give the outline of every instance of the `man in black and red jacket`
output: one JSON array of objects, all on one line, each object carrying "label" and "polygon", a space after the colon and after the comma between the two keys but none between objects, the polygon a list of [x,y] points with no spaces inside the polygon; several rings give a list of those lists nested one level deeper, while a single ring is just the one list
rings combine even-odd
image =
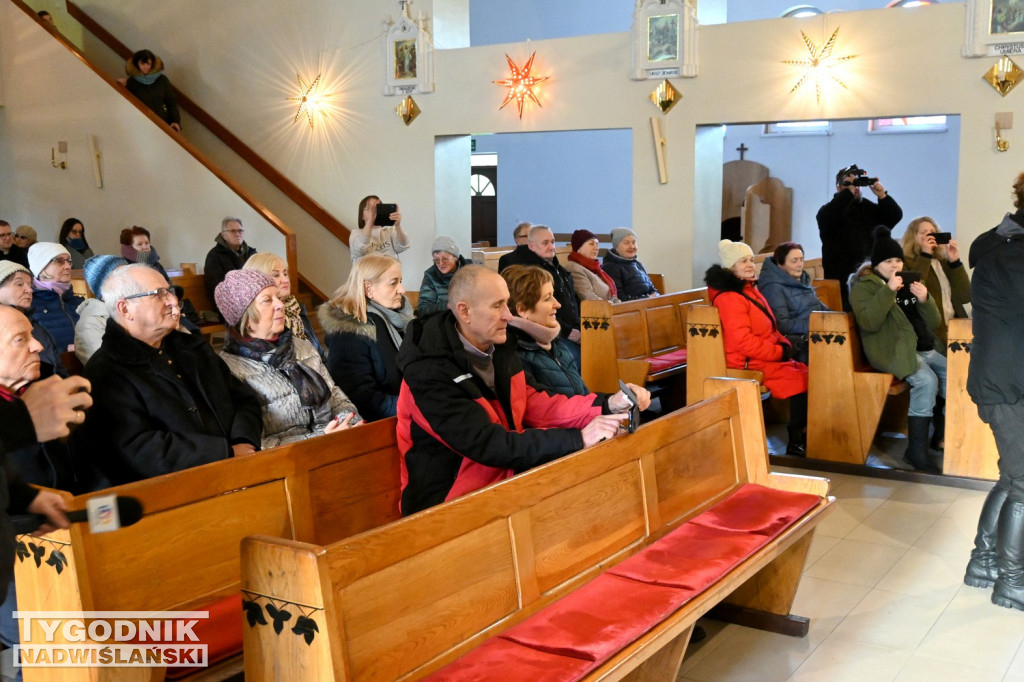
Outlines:
[{"label": "man in black and red jacket", "polygon": [[[569,397],[549,394],[530,384],[513,347],[505,345],[507,321],[512,317],[506,303],[510,294],[502,277],[480,265],[460,268],[449,286],[449,311],[414,323],[407,333],[397,360],[404,377],[398,401],[398,437],[402,458],[402,513],[407,515],[465,494],[616,435],[632,403],[622,392]],[[641,410],[649,406],[650,394],[642,387],[632,386]]]}]

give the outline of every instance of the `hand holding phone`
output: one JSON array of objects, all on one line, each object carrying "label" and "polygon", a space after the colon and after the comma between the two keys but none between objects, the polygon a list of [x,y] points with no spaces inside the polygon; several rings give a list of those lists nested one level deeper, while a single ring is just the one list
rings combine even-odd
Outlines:
[{"label": "hand holding phone", "polygon": [[378,226],[391,226],[395,224],[395,221],[391,219],[391,215],[397,211],[397,205],[392,203],[387,204],[382,203],[376,205],[376,216],[374,224]]},{"label": "hand holding phone", "polygon": [[942,245],[949,244],[953,235],[949,232],[936,232],[931,235],[934,239],[937,245]]}]

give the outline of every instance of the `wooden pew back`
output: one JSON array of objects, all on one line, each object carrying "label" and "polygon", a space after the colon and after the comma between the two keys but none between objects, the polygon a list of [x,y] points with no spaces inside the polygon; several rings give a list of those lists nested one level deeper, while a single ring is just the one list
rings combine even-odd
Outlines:
[{"label": "wooden pew back", "polygon": [[705,392],[706,380],[712,377],[725,377],[751,379],[760,384],[763,380],[763,372],[753,370],[727,368],[722,325],[718,309],[712,305],[696,305],[691,308],[685,323],[688,348],[687,368],[686,373],[687,404],[694,404],[706,398]]},{"label": "wooden pew back", "polygon": [[[516,246],[510,246],[506,247],[491,247],[472,249],[472,262],[483,265],[496,272],[498,271],[498,260],[504,255],[514,250]],[[566,245],[557,246],[555,254],[561,264],[563,263],[571,252],[571,245],[565,244]]]},{"label": "wooden pew back", "polygon": [[[276,448],[250,457],[222,461],[69,499],[70,509],[83,509],[91,496],[111,494],[137,497],[146,512],[138,523],[111,533],[91,534],[87,524],[74,524],[70,530],[51,533],[35,542],[61,553],[67,563],[59,573],[47,562],[38,567],[30,560],[15,563],[19,608],[31,611],[187,610],[238,592],[240,578],[239,541],[254,532],[326,544],[399,519],[399,461],[394,418]],[[32,668],[33,680],[91,680],[89,669]],[[123,669],[101,669],[106,674]]]},{"label": "wooden pew back", "polygon": [[998,453],[991,428],[978,417],[977,407],[971,399],[966,389],[973,334],[972,319],[951,319],[948,326],[947,357],[946,428],[943,473],[951,475],[996,480],[999,475],[997,463]]},{"label": "wooden pew back", "polygon": [[[618,391],[618,379],[640,385],[662,377],[652,375],[648,358],[687,348],[687,341],[684,330],[689,311],[694,304],[706,303],[706,288],[667,294],[663,296],[613,304],[606,301],[581,301],[581,348],[582,352],[581,373],[585,383],[590,390],[608,392]],[[663,377],[675,372],[663,372]]]},{"label": "wooden pew back", "polygon": [[318,626],[314,639],[276,634],[271,626],[245,627],[246,678],[254,681],[288,678],[300,671],[306,680],[416,679],[445,665],[493,635],[528,617],[725,497],[745,482],[826,495],[825,480],[769,474],[757,388],[747,382],[713,381],[716,397],[644,425],[634,435],[607,441],[504,482],[383,527],[326,547],[259,537],[245,539],[242,549],[243,591],[251,600],[300,611]]}]

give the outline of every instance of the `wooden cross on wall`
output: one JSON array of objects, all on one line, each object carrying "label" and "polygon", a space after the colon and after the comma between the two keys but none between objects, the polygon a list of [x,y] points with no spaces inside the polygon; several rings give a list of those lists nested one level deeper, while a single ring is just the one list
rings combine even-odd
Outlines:
[{"label": "wooden cross on wall", "polygon": [[742,141],[740,146],[735,149],[740,152],[740,161],[744,160],[744,156],[745,152],[749,150],[749,149]]}]

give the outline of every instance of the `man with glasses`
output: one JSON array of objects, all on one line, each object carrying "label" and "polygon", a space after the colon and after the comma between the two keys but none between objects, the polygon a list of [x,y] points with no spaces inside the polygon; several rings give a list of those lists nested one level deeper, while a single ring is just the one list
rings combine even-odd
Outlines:
[{"label": "man with glasses", "polygon": [[28,268],[27,247],[20,246],[15,243],[15,236],[11,225],[6,221],[0,219],[0,261],[12,261]]},{"label": "man with glasses", "polygon": [[[848,299],[848,278],[871,253],[873,228],[881,224],[892,230],[902,217],[902,210],[896,202],[887,192],[877,177],[869,178],[864,170],[853,164],[839,170],[836,176],[836,191],[832,199],[821,207],[816,215],[822,246],[822,261],[825,278],[839,280],[844,311],[851,311]],[[867,186],[877,198],[877,204],[862,196],[861,188]]]},{"label": "man with glasses", "polygon": [[250,257],[258,251],[245,243],[244,238],[245,230],[241,219],[229,216],[222,220],[221,231],[215,239],[215,246],[208,252],[204,267],[204,283],[211,302],[216,306],[214,293],[215,287],[223,281],[227,272],[242,268]]},{"label": "man with glasses", "polygon": [[258,449],[262,430],[262,418],[258,397],[242,382],[236,379],[202,336],[176,331],[181,312],[174,291],[157,271],[141,263],[119,267],[102,283],[102,297],[110,313],[101,347],[88,362],[83,373],[92,382],[94,405],[86,425],[74,435],[95,466],[115,485],[151,477],[234,456],[250,455]]},{"label": "man with glasses", "polygon": [[[529,233],[534,224],[529,222],[521,222],[514,227],[513,235],[515,246],[527,245],[529,241]],[[500,257],[498,266],[499,272],[510,265],[514,264],[514,251]]]}]

